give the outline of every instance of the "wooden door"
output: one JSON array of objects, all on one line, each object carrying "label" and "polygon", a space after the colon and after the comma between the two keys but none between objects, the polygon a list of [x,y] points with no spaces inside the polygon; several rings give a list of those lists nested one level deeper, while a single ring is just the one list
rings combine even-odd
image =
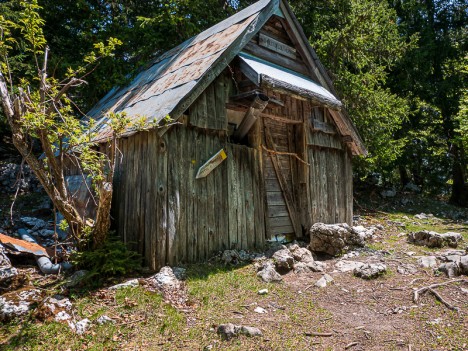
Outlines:
[{"label": "wooden door", "polygon": [[289,154],[296,152],[294,138],[294,126],[266,118],[264,120],[264,143],[263,147],[264,153],[264,176],[267,207],[267,229],[268,237],[273,238],[280,235],[300,235],[299,231],[296,201],[293,190],[295,175],[296,163],[296,159]]}]

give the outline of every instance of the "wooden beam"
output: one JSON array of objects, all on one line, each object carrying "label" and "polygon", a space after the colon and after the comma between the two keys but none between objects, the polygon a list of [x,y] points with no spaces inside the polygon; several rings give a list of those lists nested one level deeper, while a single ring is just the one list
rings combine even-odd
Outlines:
[{"label": "wooden beam", "polygon": [[281,117],[274,115],[271,114],[261,113],[259,117],[266,118],[277,121],[282,123],[291,124],[301,124],[304,122],[297,120],[293,120]]},{"label": "wooden beam", "polygon": [[[301,236],[300,226],[297,217],[297,211],[295,207],[293,198],[292,194],[289,189],[287,182],[281,170],[280,162],[279,162],[277,154],[269,154],[273,164],[283,195],[285,199],[286,203],[294,229],[297,237]],[[273,141],[271,134],[267,125],[265,125],[265,136],[267,147],[276,152],[276,146]]]}]

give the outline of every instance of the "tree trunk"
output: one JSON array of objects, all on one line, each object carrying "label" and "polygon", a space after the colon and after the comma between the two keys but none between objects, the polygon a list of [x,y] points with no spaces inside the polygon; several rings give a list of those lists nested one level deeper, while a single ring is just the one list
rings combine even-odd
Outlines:
[{"label": "tree trunk", "polygon": [[454,204],[459,206],[468,207],[468,185],[465,181],[465,175],[466,163],[464,157],[463,152],[458,145],[453,145],[453,152],[454,160],[452,168],[452,179],[453,177],[452,192],[450,202]]}]

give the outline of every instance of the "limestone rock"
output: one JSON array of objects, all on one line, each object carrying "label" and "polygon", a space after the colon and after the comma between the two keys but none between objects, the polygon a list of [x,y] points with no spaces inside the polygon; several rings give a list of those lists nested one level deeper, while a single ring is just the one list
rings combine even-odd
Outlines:
[{"label": "limestone rock", "polygon": [[281,276],[275,269],[272,263],[268,262],[268,263],[264,264],[260,271],[257,273],[257,277],[261,278],[263,281],[268,283],[273,282],[278,282],[282,281],[282,277]]},{"label": "limestone rock", "polygon": [[355,276],[360,277],[364,279],[374,279],[385,273],[387,269],[386,265],[379,263],[373,264],[369,263],[361,266],[362,267],[355,268],[353,272]]},{"label": "limestone rock", "polygon": [[134,287],[139,286],[139,280],[137,279],[133,279],[126,282],[119,284],[117,284],[108,288],[110,290],[116,290],[129,287]]},{"label": "limestone rock", "polygon": [[49,224],[45,221],[37,218],[31,217],[21,217],[20,220],[30,228],[31,228],[32,231],[34,231],[46,228],[48,225]]},{"label": "limestone rock", "polygon": [[417,267],[415,265],[409,264],[402,264],[397,267],[397,271],[399,274],[406,275],[413,275],[417,273],[418,271]]},{"label": "limestone rock", "polygon": [[436,232],[424,230],[417,232],[408,234],[408,241],[416,245],[426,246],[430,248],[440,248],[446,246],[457,247],[458,243],[463,239],[460,233],[448,232],[444,234],[440,234]]},{"label": "limestone rock", "polygon": [[223,340],[229,340],[241,334],[250,337],[262,336],[262,332],[258,328],[247,326],[241,326],[235,325],[231,323],[223,324],[218,326],[217,330],[217,334],[220,335]]},{"label": "limestone rock", "polygon": [[438,268],[438,270],[444,273],[450,278],[456,277],[460,275],[461,273],[461,271],[459,265],[455,262],[445,262],[447,263],[442,263]]},{"label": "limestone rock", "polygon": [[226,264],[230,264],[235,265],[239,264],[241,261],[241,259],[238,252],[235,250],[225,250],[222,254],[221,261]]},{"label": "limestone rock", "polygon": [[460,260],[459,266],[462,274],[467,275],[468,275],[468,255],[464,255],[466,256],[462,256]]},{"label": "limestone rock", "polygon": [[432,268],[437,266],[437,261],[435,256],[421,256],[423,257],[419,257],[417,262],[418,262],[419,265],[424,268]]},{"label": "limestone rock", "polygon": [[0,296],[0,321],[6,322],[14,318],[22,316],[28,313],[34,304],[41,300],[44,293],[40,290],[32,288],[19,291],[10,292]]},{"label": "limestone rock", "polygon": [[238,335],[239,331],[239,327],[231,323],[226,323],[228,324],[222,324],[218,326],[217,330],[217,334],[220,335],[223,340],[229,340]]},{"label": "limestone rock", "polygon": [[260,329],[254,327],[246,326],[241,326],[240,333],[246,336],[251,337],[262,336],[262,333]]},{"label": "limestone rock", "polygon": [[161,268],[159,272],[153,276],[148,279],[148,281],[160,289],[178,289],[180,286],[180,281],[178,280],[171,267],[167,266]]},{"label": "limestone rock", "polygon": [[57,315],[59,320],[68,320],[72,318],[67,318],[72,312],[73,306],[69,299],[63,296],[59,295],[54,296],[45,298],[38,307],[35,313],[36,317],[43,321],[51,318],[57,321]]},{"label": "limestone rock", "polygon": [[272,257],[274,261],[276,266],[278,269],[288,271],[292,269],[294,264],[294,259],[289,250],[287,249],[284,249],[277,251],[274,253]]},{"label": "limestone rock", "polygon": [[366,240],[370,238],[373,234],[373,230],[359,226],[355,227],[351,227],[345,223],[339,224],[331,224],[315,223],[310,230],[310,248],[312,251],[325,253],[334,256],[341,254],[347,249],[353,247],[361,247],[365,245]]},{"label": "limestone rock", "polygon": [[324,274],[314,285],[317,287],[323,288],[327,286],[328,284],[333,282],[333,278],[329,275],[328,274]]},{"label": "limestone rock", "polygon": [[363,262],[355,261],[339,260],[335,265],[335,269],[340,272],[348,272],[353,271],[357,268],[359,268],[363,266],[364,264]]},{"label": "limestone rock", "polygon": [[100,325],[111,323],[114,324],[115,322],[114,320],[106,315],[102,315],[96,319],[96,323]]},{"label": "limestone rock", "polygon": [[289,249],[295,261],[302,262],[309,262],[314,261],[311,251],[310,251],[306,248],[299,247],[298,245],[292,245]]},{"label": "limestone rock", "polygon": [[0,243],[0,293],[5,292],[10,290],[15,281],[19,274],[16,268],[12,267],[11,263],[5,252],[4,248]]},{"label": "limestone rock", "polygon": [[81,335],[85,333],[89,328],[91,324],[91,321],[88,319],[86,318],[79,321],[75,324],[75,330],[76,334]]}]

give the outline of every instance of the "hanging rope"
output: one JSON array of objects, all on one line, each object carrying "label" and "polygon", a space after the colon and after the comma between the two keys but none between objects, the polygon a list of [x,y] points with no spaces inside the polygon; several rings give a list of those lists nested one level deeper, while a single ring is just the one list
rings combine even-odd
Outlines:
[{"label": "hanging rope", "polygon": [[281,155],[292,156],[299,160],[302,163],[308,166],[310,166],[310,164],[301,159],[296,153],[284,152],[277,151],[271,150],[262,145],[262,147],[266,152],[277,155]]}]

